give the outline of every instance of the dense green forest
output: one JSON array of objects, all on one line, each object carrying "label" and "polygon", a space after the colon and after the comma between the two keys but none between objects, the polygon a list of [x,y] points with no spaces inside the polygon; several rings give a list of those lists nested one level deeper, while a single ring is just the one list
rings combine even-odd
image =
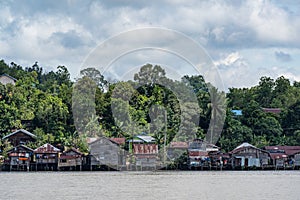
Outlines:
[{"label": "dense green forest", "polygon": [[[97,70],[93,68],[88,68],[81,71],[81,77],[73,81],[68,70],[65,66],[58,66],[56,71],[46,72],[37,62],[31,67],[23,67],[14,63],[7,64],[1,59],[0,64],[0,75],[7,74],[17,79],[16,84],[0,85],[0,130],[1,138],[16,129],[23,128],[28,130],[37,135],[38,141],[29,145],[33,148],[47,142],[55,145],[72,146],[87,152],[86,137],[104,136],[111,137],[125,137],[129,139],[133,134],[139,134],[144,132],[153,136],[159,145],[176,140],[189,140],[193,138],[204,138],[209,129],[211,119],[216,121],[221,120],[218,112],[226,111],[226,117],[221,136],[216,143],[225,152],[230,151],[243,142],[248,142],[259,147],[270,145],[300,145],[300,82],[291,83],[288,79],[282,76],[274,80],[269,77],[261,77],[258,85],[250,88],[229,88],[226,96],[211,85],[205,81],[203,76],[183,76],[181,80],[172,80],[168,78],[164,69],[160,66],[148,64],[141,67],[139,72],[135,74],[132,81],[124,82],[110,82]],[[277,113],[264,112],[263,108],[279,108],[281,112]],[[242,110],[242,115],[237,115],[231,110]],[[89,102],[88,96],[94,96],[94,102]],[[74,95],[73,88],[77,91],[79,95]],[[76,111],[72,111],[75,105]],[[95,113],[91,108],[95,107]]]}]

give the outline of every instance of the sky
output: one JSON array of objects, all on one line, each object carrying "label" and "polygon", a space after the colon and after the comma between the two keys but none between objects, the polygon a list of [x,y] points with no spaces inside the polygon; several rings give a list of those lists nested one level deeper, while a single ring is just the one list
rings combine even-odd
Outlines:
[{"label": "sky", "polygon": [[[56,70],[56,66],[63,65],[69,69],[73,78],[77,77],[80,70],[85,64],[90,55],[102,44],[125,32],[134,30],[154,27],[173,31],[190,39],[199,45],[218,69],[220,77],[225,88],[238,87],[250,87],[258,84],[260,77],[269,76],[275,79],[280,76],[288,77],[291,82],[300,80],[300,0],[281,1],[277,0],[226,0],[222,1],[214,0],[201,1],[195,0],[188,1],[180,0],[164,0],[147,2],[139,0],[106,0],[100,1],[84,0],[80,1],[66,0],[57,1],[49,0],[38,1],[30,0],[9,0],[0,2],[0,58],[7,63],[14,62],[24,67],[31,66],[36,62],[47,71]],[[121,79],[122,74],[138,72],[138,67],[146,63],[159,64],[167,68],[169,72],[175,76],[199,73],[192,65],[177,55],[157,48],[138,50],[121,55],[113,61],[109,69],[101,66],[102,73],[115,79]],[[154,45],[165,47],[162,34],[156,33],[149,35],[134,34],[117,44],[117,48],[125,43],[129,43],[134,39],[143,43],[145,38],[149,37],[158,43]],[[101,64],[102,57],[97,57]],[[179,44],[176,38],[172,41]]]}]

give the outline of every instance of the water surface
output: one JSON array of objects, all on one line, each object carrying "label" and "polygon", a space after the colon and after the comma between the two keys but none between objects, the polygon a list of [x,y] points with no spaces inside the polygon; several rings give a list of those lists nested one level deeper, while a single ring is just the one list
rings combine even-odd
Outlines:
[{"label": "water surface", "polygon": [[300,171],[217,171],[213,172],[193,171],[163,171],[159,172],[0,172],[0,199],[6,200],[7,199],[21,200],[34,199],[81,199],[146,199],[198,199],[213,200],[217,199],[240,200],[245,200],[296,199],[300,199]]}]

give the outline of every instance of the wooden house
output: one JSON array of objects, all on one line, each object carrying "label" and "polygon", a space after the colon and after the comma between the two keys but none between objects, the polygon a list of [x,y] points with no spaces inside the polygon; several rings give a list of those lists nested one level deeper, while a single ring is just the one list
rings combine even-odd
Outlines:
[{"label": "wooden house", "polygon": [[289,161],[292,159],[294,159],[294,155],[299,152],[300,152],[300,146],[267,146],[263,148],[270,153],[271,160],[271,164],[277,168],[284,168],[290,165],[292,165]]},{"label": "wooden house", "polygon": [[189,143],[188,150],[188,164],[190,169],[193,168],[205,167],[209,167],[211,163],[211,161],[210,154],[213,153],[219,152],[219,147],[216,146],[212,144],[206,142],[201,139],[196,139]]},{"label": "wooden house", "polygon": [[12,146],[25,145],[29,142],[33,142],[35,141],[37,137],[33,134],[28,131],[23,129],[19,129],[14,132],[7,135],[3,137],[3,140],[8,140],[11,144]]},{"label": "wooden house", "polygon": [[10,171],[15,170],[25,170],[29,171],[30,169],[30,164],[33,159],[33,149],[30,148],[24,145],[19,145],[12,148],[12,149],[8,151],[8,155],[9,163],[8,161]]},{"label": "wooden house", "polygon": [[111,169],[121,169],[124,165],[125,167],[125,152],[122,145],[124,145],[125,141],[125,139],[121,138],[114,138],[114,139],[103,137],[101,137],[96,140],[88,144],[90,153],[89,156],[89,161],[91,170],[94,169],[99,169],[104,167]]},{"label": "wooden house", "polygon": [[60,151],[61,150],[57,148],[50,144],[47,143],[43,145],[34,150],[36,169],[37,170],[57,170],[58,164],[58,159]]},{"label": "wooden house", "polygon": [[60,154],[58,162],[58,170],[82,170],[84,154],[82,153],[78,150],[74,148],[70,148],[72,149],[69,149]]},{"label": "wooden house", "polygon": [[15,85],[15,84],[17,80],[18,79],[14,79],[16,78],[10,76],[7,74],[2,74],[0,77],[0,83],[4,84],[2,85],[10,84]]},{"label": "wooden house", "polygon": [[270,157],[269,152],[266,151],[258,148],[248,143],[243,143],[230,152],[229,153],[231,157],[231,164],[233,169],[240,168],[259,167],[263,167],[268,165],[270,161]]}]

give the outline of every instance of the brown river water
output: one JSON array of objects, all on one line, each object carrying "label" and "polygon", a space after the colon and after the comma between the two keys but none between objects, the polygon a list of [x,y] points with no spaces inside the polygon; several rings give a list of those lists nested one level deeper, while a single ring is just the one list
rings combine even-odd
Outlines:
[{"label": "brown river water", "polygon": [[300,200],[300,171],[212,171],[208,172],[204,171],[160,171],[156,172],[0,172],[0,199],[25,200],[37,199],[50,200],[56,200],[109,199],[136,200],[149,199],[176,199],[181,200],[186,199],[221,200],[270,200],[274,199],[295,200]]}]

